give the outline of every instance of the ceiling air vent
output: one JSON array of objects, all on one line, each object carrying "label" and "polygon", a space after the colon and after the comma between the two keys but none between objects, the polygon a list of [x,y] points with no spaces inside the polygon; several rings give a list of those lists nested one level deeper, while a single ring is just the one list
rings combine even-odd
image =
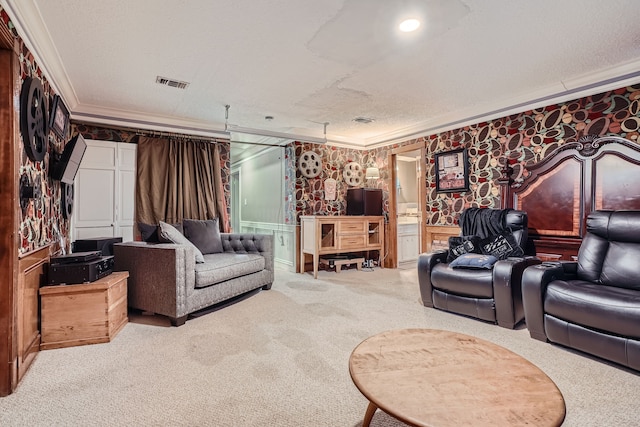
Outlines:
[{"label": "ceiling air vent", "polygon": [[174,87],[180,89],[186,89],[189,85],[190,83],[159,76],[157,76],[156,81],[156,83],[167,86]]},{"label": "ceiling air vent", "polygon": [[363,117],[357,117],[352,120],[357,123],[367,124],[371,123],[375,121],[373,118]]}]

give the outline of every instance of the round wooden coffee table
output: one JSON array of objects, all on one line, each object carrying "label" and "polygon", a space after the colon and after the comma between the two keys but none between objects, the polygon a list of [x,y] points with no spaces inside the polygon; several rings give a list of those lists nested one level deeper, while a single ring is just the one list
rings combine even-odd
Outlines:
[{"label": "round wooden coffee table", "polygon": [[561,392],[546,374],[524,358],[500,346],[475,337],[448,331],[424,329],[405,329],[385,332],[366,339],[353,350],[349,362],[349,370],[354,384],[370,402],[364,417],[363,427],[368,427],[377,408],[412,426],[459,426],[463,425],[484,426],[558,426],[564,421],[565,405]]}]

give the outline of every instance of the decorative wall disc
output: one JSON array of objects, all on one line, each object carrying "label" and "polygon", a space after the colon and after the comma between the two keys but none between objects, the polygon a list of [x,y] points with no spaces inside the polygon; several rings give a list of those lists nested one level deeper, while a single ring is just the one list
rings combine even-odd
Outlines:
[{"label": "decorative wall disc", "polygon": [[74,200],[73,199],[74,188],[73,185],[66,184],[61,182],[61,200],[62,214],[65,219],[70,219],[72,214]]},{"label": "decorative wall disc", "polygon": [[350,162],[345,165],[343,172],[343,176],[347,184],[351,186],[357,186],[361,184],[364,174],[362,167],[358,163],[354,162]]},{"label": "decorative wall disc", "polygon": [[48,122],[48,114],[43,89],[40,80],[35,78],[27,77],[24,81],[21,89],[20,110],[20,128],[26,152],[29,158],[33,161],[42,161],[47,151],[49,127]]},{"label": "decorative wall disc", "polygon": [[298,167],[303,176],[307,178],[314,178],[321,174],[322,169],[321,164],[321,156],[316,153],[312,151],[307,151],[302,153],[299,159],[298,163]]}]

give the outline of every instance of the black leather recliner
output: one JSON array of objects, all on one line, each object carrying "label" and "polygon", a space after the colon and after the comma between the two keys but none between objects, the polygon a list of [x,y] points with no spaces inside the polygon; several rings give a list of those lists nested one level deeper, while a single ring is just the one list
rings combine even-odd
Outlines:
[{"label": "black leather recliner", "polygon": [[527,327],[532,338],[555,343],[591,354],[636,370],[640,370],[640,211],[594,211],[587,217],[587,232],[580,246],[577,262],[558,262],[546,263],[528,268],[523,275],[523,300]]},{"label": "black leather recliner", "polygon": [[[421,254],[418,260],[418,277],[422,302],[425,307],[432,307],[495,323],[502,327],[513,329],[524,317],[521,289],[521,279],[523,271],[529,266],[540,263],[540,259],[530,256],[512,257],[496,262],[491,270],[453,268],[447,262],[448,251],[441,251]],[[502,214],[503,222],[499,228],[510,230],[518,246],[526,253],[528,238],[528,222],[526,212],[517,210],[480,209],[475,211],[494,211],[485,213]],[[487,231],[479,223],[475,228],[466,224],[463,228],[462,219],[467,210],[461,216],[462,235],[474,234],[486,238]]]}]

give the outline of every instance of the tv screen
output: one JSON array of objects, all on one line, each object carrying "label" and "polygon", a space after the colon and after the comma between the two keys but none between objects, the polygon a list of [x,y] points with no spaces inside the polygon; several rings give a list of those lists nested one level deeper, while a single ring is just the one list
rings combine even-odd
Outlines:
[{"label": "tv screen", "polygon": [[68,142],[65,146],[62,154],[52,165],[51,173],[50,174],[52,178],[60,181],[66,184],[72,185],[78,170],[85,151],[87,146],[85,141],[81,134],[78,134]]}]

